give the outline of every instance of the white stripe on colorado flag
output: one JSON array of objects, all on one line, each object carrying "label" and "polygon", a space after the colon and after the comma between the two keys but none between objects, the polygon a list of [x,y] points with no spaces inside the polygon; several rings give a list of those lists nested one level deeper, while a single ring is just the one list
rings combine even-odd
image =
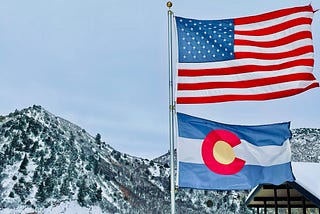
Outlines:
[{"label": "white stripe on colorado flag", "polygon": [[[246,141],[241,139],[241,143],[233,148],[235,153],[236,157],[246,161],[245,165],[252,165],[269,166],[286,163],[291,161],[291,153],[289,140],[286,140],[282,146],[256,146]],[[178,142],[178,156],[179,161],[191,163],[204,164],[201,153],[201,148],[203,140],[195,139],[191,139],[179,137]]]}]

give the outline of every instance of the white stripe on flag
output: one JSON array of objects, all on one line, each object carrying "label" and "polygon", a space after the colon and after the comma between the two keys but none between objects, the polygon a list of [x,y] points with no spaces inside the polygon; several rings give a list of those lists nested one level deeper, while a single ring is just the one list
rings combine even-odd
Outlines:
[{"label": "white stripe on flag", "polygon": [[254,74],[250,72],[251,73],[245,73],[235,74],[225,75],[213,76],[215,75],[209,76],[202,76],[198,77],[198,76],[194,77],[194,76],[189,77],[183,76],[185,77],[178,77],[178,82],[181,83],[197,83],[218,82],[233,82],[248,80],[260,79],[265,78],[276,77],[284,75],[289,75],[293,73],[311,73],[314,67],[310,66],[296,66],[296,67],[279,70],[269,72],[261,71],[255,71]]},{"label": "white stripe on flag", "polygon": [[311,39],[310,38],[306,38],[306,39],[299,40],[291,43],[280,46],[272,47],[274,48],[266,47],[266,48],[250,46],[242,45],[235,45],[234,50],[236,52],[255,52],[260,53],[258,52],[269,53],[276,53],[283,52],[296,49],[302,47],[310,45],[310,46],[313,44]]},{"label": "white stripe on flag", "polygon": [[244,95],[248,95],[261,94],[277,92],[282,91],[294,89],[302,89],[307,87],[314,83],[318,83],[316,82],[318,81],[315,80],[311,81],[303,81],[287,82],[276,84],[264,86],[260,86],[249,88],[221,88],[217,89],[199,90],[182,90],[178,91],[177,95],[182,98],[185,97],[204,97],[209,96],[230,95],[237,95],[239,94]]},{"label": "white stripe on flag", "polygon": [[[291,161],[291,155],[290,144],[289,139],[285,141],[282,146],[256,146],[242,139],[240,144],[233,148],[235,153],[235,156],[246,161],[246,165],[250,165],[269,166],[287,163]],[[201,153],[201,148],[203,140],[201,139],[192,139],[179,137],[177,145],[178,147],[178,160],[182,162],[195,163],[200,164],[204,164]]]},{"label": "white stripe on flag", "polygon": [[188,69],[193,70],[198,69],[196,70],[215,68],[221,68],[232,67],[250,65],[258,65],[260,66],[275,65],[283,63],[290,61],[302,59],[309,59],[313,58],[314,54],[312,53],[307,53],[296,57],[274,60],[265,60],[249,58],[247,59],[240,59],[225,61],[216,62],[198,63],[179,63],[178,65],[178,69]]}]

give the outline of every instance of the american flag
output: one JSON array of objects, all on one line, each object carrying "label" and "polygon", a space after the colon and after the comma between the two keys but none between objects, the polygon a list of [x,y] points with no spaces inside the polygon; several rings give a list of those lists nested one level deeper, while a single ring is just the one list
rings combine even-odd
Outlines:
[{"label": "american flag", "polygon": [[215,20],[198,20],[179,17],[175,17],[178,41],[178,66],[177,89],[177,104],[195,104],[247,100],[267,100],[291,96],[319,86],[319,83],[312,74],[314,61],[314,52],[312,40],[311,26],[314,9],[310,6],[305,6],[289,8],[254,16],[231,19]]}]

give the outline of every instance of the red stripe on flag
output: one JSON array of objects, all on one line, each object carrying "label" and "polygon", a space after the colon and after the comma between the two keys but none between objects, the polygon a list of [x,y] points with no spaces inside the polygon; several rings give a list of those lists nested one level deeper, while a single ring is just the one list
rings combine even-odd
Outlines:
[{"label": "red stripe on flag", "polygon": [[300,88],[281,91],[263,94],[243,95],[222,95],[218,96],[202,97],[178,97],[177,100],[177,104],[196,104],[213,103],[222,102],[235,101],[256,100],[254,101],[263,100],[267,100],[274,99],[291,96],[301,93],[308,90],[312,88],[319,87],[319,83],[312,83],[312,84],[305,88]]},{"label": "red stripe on flag", "polygon": [[218,75],[224,75],[237,74],[253,72],[258,71],[268,71],[272,72],[273,71],[280,70],[297,66],[313,66],[315,60],[311,59],[298,59],[300,60],[295,60],[279,64],[262,66],[264,65],[248,65],[229,67],[223,68],[219,68],[197,69],[179,69],[178,72],[178,76],[185,77],[205,76]]},{"label": "red stripe on flag", "polygon": [[237,59],[248,58],[252,58],[266,60],[274,60],[292,57],[297,56],[308,53],[312,53],[314,51],[313,46],[310,45],[310,46],[301,47],[290,51],[277,53],[264,53],[246,52],[236,52],[235,54],[235,58]]},{"label": "red stripe on flag", "polygon": [[236,25],[249,24],[251,23],[264,21],[281,17],[295,13],[304,12],[313,12],[312,6],[310,5],[306,6],[298,7],[291,8],[288,8],[280,10],[267,13],[259,15],[245,17],[239,18],[234,19],[235,26]]},{"label": "red stripe on flag", "polygon": [[247,88],[263,86],[281,83],[285,82],[298,81],[311,81],[315,80],[314,76],[310,73],[294,73],[296,74],[291,74],[273,77],[264,78],[240,81],[228,82],[215,82],[193,83],[179,83],[178,86],[178,90],[204,90],[208,89],[227,88]]}]

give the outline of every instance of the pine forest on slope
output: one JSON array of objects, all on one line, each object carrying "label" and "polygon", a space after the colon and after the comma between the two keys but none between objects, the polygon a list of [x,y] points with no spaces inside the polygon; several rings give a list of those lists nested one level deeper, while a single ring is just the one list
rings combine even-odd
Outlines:
[{"label": "pine forest on slope", "polygon": [[[40,106],[33,106],[10,114],[6,116],[0,116],[0,211],[9,210],[20,212],[27,210],[43,213],[48,209],[58,206],[63,203],[76,202],[82,207],[87,208],[98,207],[103,213],[170,213],[170,197],[169,182],[170,178],[169,161],[169,153],[152,160],[135,157],[117,151],[102,141],[100,133],[93,137],[80,127],[50,113]],[[176,199],[178,213],[215,213],[219,214],[238,213],[253,213],[244,204],[248,191],[210,191],[187,189],[178,189]],[[292,130],[293,136],[291,143],[293,154],[293,161],[299,161],[320,162],[320,129],[301,128]]]}]

